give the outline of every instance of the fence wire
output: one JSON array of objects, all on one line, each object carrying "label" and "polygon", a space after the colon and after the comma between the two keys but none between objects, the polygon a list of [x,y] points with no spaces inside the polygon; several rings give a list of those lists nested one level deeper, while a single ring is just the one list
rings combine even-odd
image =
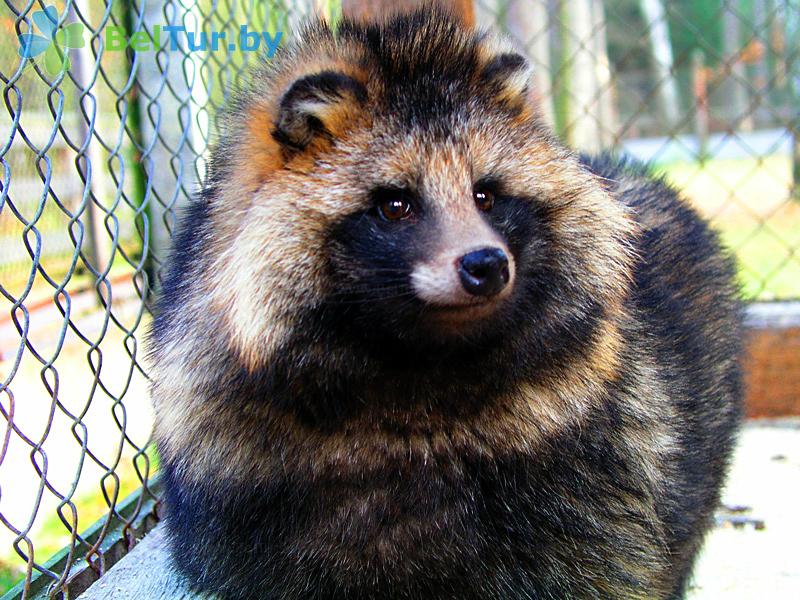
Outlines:
[{"label": "fence wire", "polygon": [[[152,423],[146,385],[147,366],[141,342],[179,206],[198,190],[217,114],[259,53],[192,48],[187,34],[171,39],[167,26],[184,27],[186,32],[226,32],[229,41],[247,29],[288,37],[305,15],[320,11],[335,19],[342,7],[337,1],[173,0],[159,3],[136,0],[5,0],[0,10],[0,76],[3,98],[0,123],[0,407],[5,422],[0,451],[0,593],[13,587],[13,597],[72,597],[109,567],[158,515],[157,458],[148,445]],[[481,0],[476,3],[479,24],[504,29],[532,59],[542,115],[566,141],[584,151],[617,150],[651,162],[715,223],[739,259],[745,293],[752,299],[800,298],[800,8],[797,0],[683,1],[642,0]],[[123,498],[140,488],[144,491],[126,502]]]},{"label": "fence wire", "polygon": [[653,164],[718,228],[726,245],[738,256],[742,287],[747,299],[780,300],[800,298],[800,5],[799,0],[499,0],[477,0],[479,21],[501,26],[527,52],[537,70],[536,81],[543,116],[570,145],[589,152],[612,148]]}]

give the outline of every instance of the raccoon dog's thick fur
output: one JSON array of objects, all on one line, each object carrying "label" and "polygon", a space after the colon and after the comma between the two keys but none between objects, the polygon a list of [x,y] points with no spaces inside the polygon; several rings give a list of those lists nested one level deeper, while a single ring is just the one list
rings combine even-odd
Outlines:
[{"label": "raccoon dog's thick fur", "polygon": [[167,524],[177,565],[196,588],[236,599],[680,599],[715,508],[740,413],[740,318],[732,267],[706,223],[665,183],[630,161],[581,158],[560,145],[538,119],[526,61],[494,36],[466,29],[439,12],[425,10],[377,25],[310,26],[232,102],[202,194],[188,207],[165,280],[152,340],[156,435],[166,489]]}]

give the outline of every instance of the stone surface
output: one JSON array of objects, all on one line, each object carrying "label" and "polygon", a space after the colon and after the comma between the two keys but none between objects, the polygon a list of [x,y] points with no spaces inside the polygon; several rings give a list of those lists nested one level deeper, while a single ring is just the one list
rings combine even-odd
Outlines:
[{"label": "stone surface", "polygon": [[186,582],[173,568],[171,556],[167,548],[165,532],[162,523],[154,529],[121,560],[110,569],[108,573],[95,583],[83,594],[79,596],[79,600],[175,600],[179,599],[210,600],[212,596],[201,595],[190,591]]}]

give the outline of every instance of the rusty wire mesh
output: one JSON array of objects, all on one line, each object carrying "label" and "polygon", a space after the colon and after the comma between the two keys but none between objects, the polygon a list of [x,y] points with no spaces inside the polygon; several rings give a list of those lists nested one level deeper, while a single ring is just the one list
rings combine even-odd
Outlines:
[{"label": "rusty wire mesh", "polygon": [[[0,409],[4,418],[0,457],[0,592],[21,579],[15,596],[73,595],[112,564],[111,542],[130,547],[157,501],[157,458],[148,446],[151,425],[142,337],[179,206],[194,193],[203,174],[215,116],[257,53],[190,50],[184,35],[177,46],[137,51],[114,49],[108,33],[155,35],[158,27],[185,25],[187,31],[226,31],[232,38],[245,23],[250,31],[291,32],[304,15],[320,9],[336,17],[338,1],[174,0],[156,3],[139,0],[5,0],[0,10],[0,76],[4,101],[0,114],[0,320]],[[718,227],[741,261],[743,283],[750,299],[800,298],[800,200],[798,194],[800,83],[800,18],[797,0],[688,1],[634,0],[481,0],[476,3],[479,24],[498,26],[509,33],[533,60],[543,117],[570,143],[583,150],[615,149],[655,163]],[[56,45],[30,60],[19,56],[20,35],[47,33],[49,13]],[[121,498],[143,486],[144,492],[125,504]],[[82,32],[83,46],[65,32]]]},{"label": "rusty wire mesh", "polygon": [[[158,492],[152,485],[157,458],[147,447],[151,426],[142,338],[146,329],[152,296],[176,218],[176,208],[197,190],[215,111],[257,53],[190,51],[185,35],[174,49],[163,27],[182,24],[189,31],[227,31],[232,38],[243,23],[256,32],[284,30],[305,11],[276,2],[253,2],[249,0],[148,2],[121,0],[111,2],[7,0],[0,10],[0,71],[4,105],[0,113],[0,289],[4,305],[0,319],[0,406],[4,419],[0,457],[0,592],[22,578],[14,594],[26,597],[50,594],[71,597],[106,568],[121,554],[110,544],[129,546],[152,511]],[[161,26],[163,47],[135,52],[116,49],[112,33],[127,38],[137,31],[152,37]],[[49,45],[30,61],[19,54],[28,34],[37,34]],[[145,491],[128,504],[121,500],[142,486]],[[69,551],[50,557],[65,545]]]}]

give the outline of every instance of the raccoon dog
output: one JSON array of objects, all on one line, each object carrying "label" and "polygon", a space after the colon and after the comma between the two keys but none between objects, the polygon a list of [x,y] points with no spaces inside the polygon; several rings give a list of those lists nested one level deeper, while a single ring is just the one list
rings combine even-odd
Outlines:
[{"label": "raccoon dog", "polygon": [[324,24],[311,25],[272,63],[260,69],[229,110],[203,191],[184,214],[152,334],[156,436],[166,489],[167,525],[177,565],[197,589],[236,599],[680,599],[719,496],[740,411],[740,318],[732,267],[706,223],[664,183],[639,165],[611,158],[583,159],[562,146],[541,123],[530,94],[528,62],[492,35],[473,32],[434,10],[424,10],[374,26],[344,21],[334,33]]}]

